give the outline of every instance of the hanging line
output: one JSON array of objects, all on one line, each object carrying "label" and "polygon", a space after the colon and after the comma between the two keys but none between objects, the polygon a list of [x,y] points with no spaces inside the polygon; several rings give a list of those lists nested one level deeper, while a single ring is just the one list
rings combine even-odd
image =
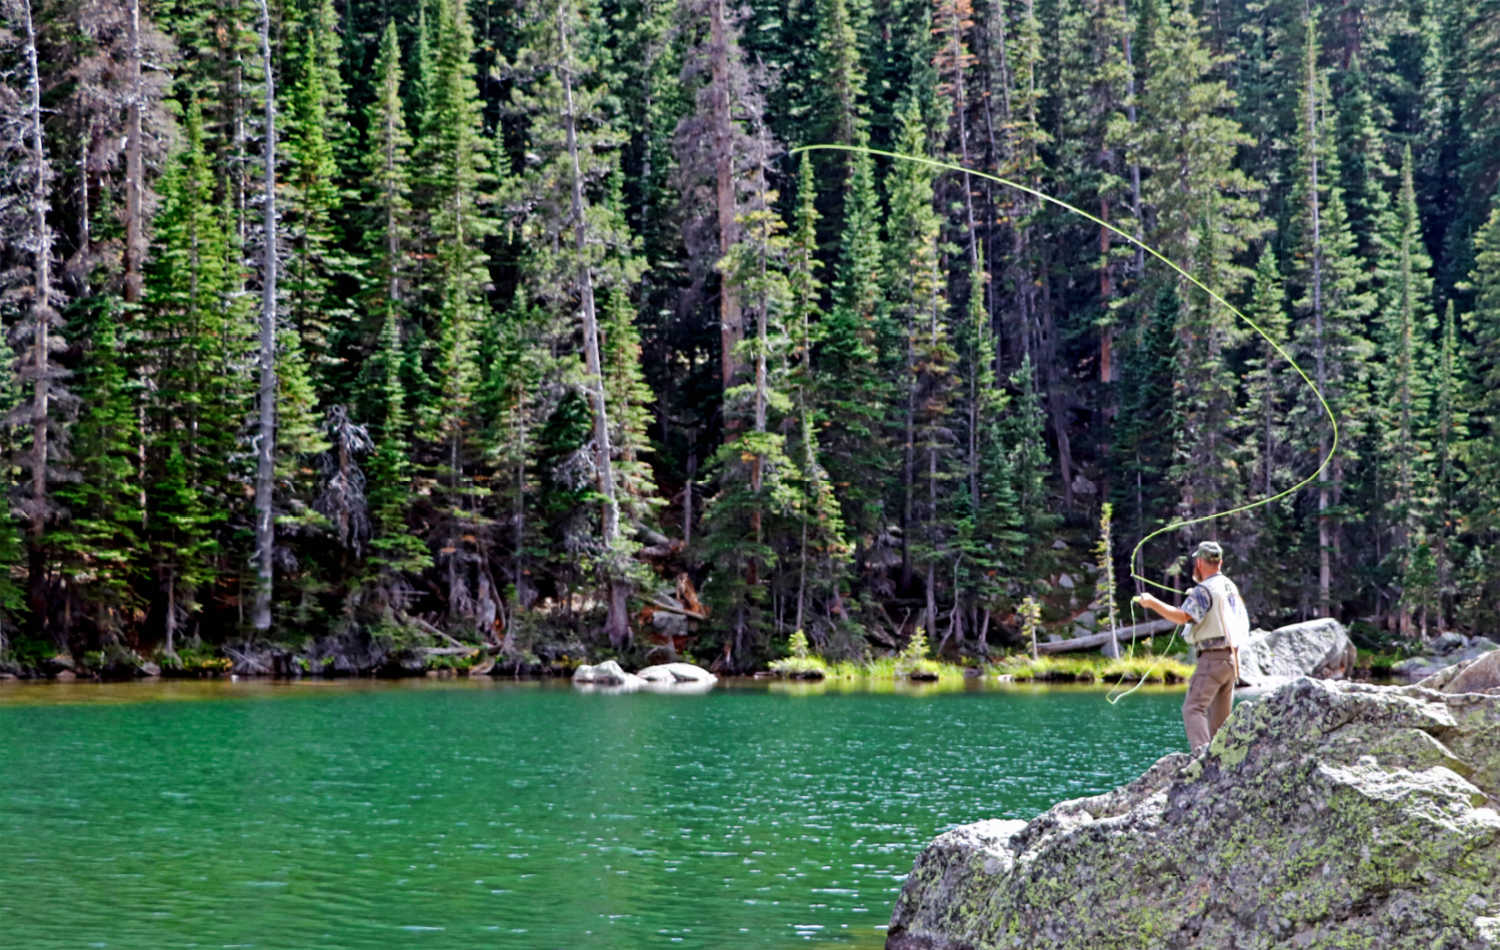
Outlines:
[{"label": "hanging line", "polygon": [[[1246,504],[1198,517],[1173,521],[1144,536],[1137,542],[1130,555],[1130,577],[1140,583],[1174,593],[1183,593],[1175,588],[1153,581],[1139,573],[1136,565],[1143,546],[1158,536],[1174,530],[1249,511],[1290,496],[1318,479],[1331,463],[1338,446],[1339,432],[1336,418],[1331,407],[1318,387],[1291,355],[1259,325],[1213,290],[1156,249],[1114,225],[1076,206],[1031,187],[997,175],[922,156],[905,154],[864,146],[841,144],[813,144],[790,149],[789,155],[812,151],[838,151],[863,154],[919,164],[988,180],[1047,202],[1104,228],[1163,263],[1256,332],[1299,376],[1317,399],[1329,422],[1332,435],[1330,447],[1315,470],[1299,482],[1280,492]],[[1107,697],[1112,704],[1127,696],[1145,682],[1149,670],[1130,690]],[[1135,600],[1131,599],[1132,625],[1135,621]],[[1178,632],[1174,627],[1173,640]]]}]

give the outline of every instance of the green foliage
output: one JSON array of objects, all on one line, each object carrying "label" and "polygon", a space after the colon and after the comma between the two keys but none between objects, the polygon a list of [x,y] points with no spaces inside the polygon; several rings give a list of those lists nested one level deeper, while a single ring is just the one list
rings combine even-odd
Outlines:
[{"label": "green foliage", "polygon": [[925,631],[919,627],[895,660],[894,676],[912,679],[937,679],[941,672],[941,665],[928,657],[929,645]]},{"label": "green foliage", "polygon": [[990,670],[1019,682],[1032,681],[1090,682],[1126,685],[1141,682],[1181,683],[1191,678],[1193,666],[1174,659],[1149,655],[1126,656],[1111,659],[1096,655],[1049,655],[1036,658],[1019,655],[1004,658],[991,665]]},{"label": "green foliage", "polygon": [[827,675],[828,668],[826,663],[821,657],[811,654],[806,634],[798,628],[789,639],[787,645],[789,656],[772,661],[768,666],[771,671],[780,675],[796,678],[820,679]]},{"label": "green foliage", "polygon": [[[993,182],[887,158],[816,151],[785,162],[788,146],[841,141],[959,160],[1062,197],[1142,238],[1247,312],[1296,358],[1327,394],[1341,425],[1340,452],[1314,487],[1224,526],[1258,613],[1280,620],[1321,610],[1419,629],[1490,629],[1500,591],[1486,567],[1500,552],[1499,390],[1495,7],[1444,0],[1351,11],[1326,2],[973,4],[960,0],[662,3],[655,0],[530,0],[510,5],[452,0],[271,3],[281,223],[275,500],[279,624],[433,622],[526,653],[534,630],[573,637],[604,612],[623,650],[631,599],[654,598],[687,574],[714,608],[692,648],[744,669],[775,657],[790,630],[825,657],[868,658],[879,634],[920,622],[942,655],[985,654],[1024,625],[1024,595],[1049,596],[1060,541],[1076,547],[1108,504],[1113,545],[1098,554],[1101,587],[1123,567],[1123,547],[1178,514],[1202,514],[1279,491],[1305,476],[1331,444],[1321,409],[1277,353],[1199,291],[1096,225]],[[48,406],[56,495],[33,500],[24,465],[10,472],[15,509],[0,528],[0,650],[28,624],[73,645],[222,643],[243,621],[253,473],[254,346],[264,82],[255,0],[185,1],[142,10],[149,105],[165,94],[178,127],[151,111],[139,177],[129,169],[116,20],[42,10],[44,141],[12,164],[42,170],[49,210],[37,219],[31,175],[0,181],[6,234],[51,230],[52,314],[28,306],[37,237],[0,247],[0,314],[18,346],[49,318]],[[0,385],[6,455],[23,459],[41,372],[28,349]],[[123,252],[137,185],[148,226],[139,297]],[[1157,574],[1182,540],[1164,537],[1135,566]]]}]

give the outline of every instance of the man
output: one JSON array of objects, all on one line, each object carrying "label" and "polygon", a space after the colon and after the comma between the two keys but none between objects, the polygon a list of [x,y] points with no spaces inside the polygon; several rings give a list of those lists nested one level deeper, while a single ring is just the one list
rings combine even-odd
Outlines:
[{"label": "man", "polygon": [[1195,754],[1210,741],[1231,711],[1234,685],[1238,677],[1238,648],[1249,629],[1248,616],[1237,588],[1220,570],[1223,554],[1221,546],[1211,540],[1199,544],[1193,553],[1193,577],[1196,583],[1179,609],[1149,594],[1138,595],[1137,602],[1168,620],[1187,627],[1184,637],[1196,649],[1198,660],[1181,710],[1190,747]]}]

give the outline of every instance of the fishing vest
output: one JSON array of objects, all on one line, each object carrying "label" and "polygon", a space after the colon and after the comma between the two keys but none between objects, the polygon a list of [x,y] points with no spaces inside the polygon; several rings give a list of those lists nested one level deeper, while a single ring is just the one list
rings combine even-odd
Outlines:
[{"label": "fishing vest", "polygon": [[1199,584],[1210,594],[1210,605],[1201,619],[1192,625],[1184,636],[1190,644],[1223,637],[1229,646],[1237,648],[1243,645],[1249,634],[1248,615],[1241,596],[1235,584],[1222,573],[1216,573]]}]

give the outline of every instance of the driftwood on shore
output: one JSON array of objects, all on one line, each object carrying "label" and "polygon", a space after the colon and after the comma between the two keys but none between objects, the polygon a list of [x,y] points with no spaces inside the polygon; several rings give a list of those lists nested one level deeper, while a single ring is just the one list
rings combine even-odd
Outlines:
[{"label": "driftwood on shore", "polygon": [[1038,642],[1036,648],[1038,653],[1049,654],[1095,649],[1108,645],[1115,638],[1122,642],[1144,636],[1151,636],[1171,629],[1175,626],[1171,621],[1159,619],[1126,627],[1119,628],[1112,633],[1108,631],[1066,640],[1050,642]]}]

